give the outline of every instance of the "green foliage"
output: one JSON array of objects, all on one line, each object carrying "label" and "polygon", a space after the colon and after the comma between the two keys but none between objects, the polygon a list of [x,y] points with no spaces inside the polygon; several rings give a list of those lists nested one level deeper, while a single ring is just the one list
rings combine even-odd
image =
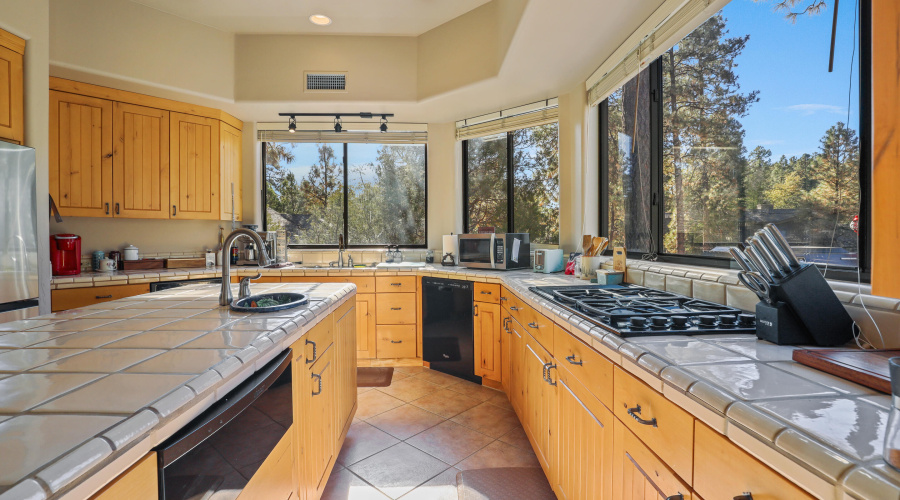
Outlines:
[{"label": "green foliage", "polygon": [[514,223],[515,231],[529,233],[531,242],[541,244],[559,244],[559,175],[558,123],[554,123],[530,128],[517,130],[512,133],[514,154],[513,163],[514,187]]},{"label": "green foliage", "polygon": [[495,232],[507,232],[508,210],[507,165],[507,134],[497,135],[467,140],[468,197],[467,202],[468,230],[474,233],[483,227],[493,227]]}]

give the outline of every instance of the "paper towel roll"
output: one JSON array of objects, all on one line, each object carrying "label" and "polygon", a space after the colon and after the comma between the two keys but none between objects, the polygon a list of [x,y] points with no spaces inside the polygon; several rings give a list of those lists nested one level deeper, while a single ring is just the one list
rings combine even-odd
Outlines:
[{"label": "paper towel roll", "polygon": [[446,255],[448,253],[452,253],[455,259],[458,258],[458,254],[457,243],[458,239],[457,235],[444,235],[442,240],[443,242],[443,246],[442,255]]}]

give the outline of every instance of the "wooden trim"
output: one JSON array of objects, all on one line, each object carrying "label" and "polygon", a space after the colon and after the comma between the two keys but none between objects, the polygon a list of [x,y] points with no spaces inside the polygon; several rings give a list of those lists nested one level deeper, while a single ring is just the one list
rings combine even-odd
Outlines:
[{"label": "wooden trim", "polygon": [[876,295],[900,298],[900,262],[897,258],[900,239],[900,199],[897,195],[900,190],[900,4],[895,0],[874,0],[872,7],[872,61],[878,61],[873,66],[873,101],[874,145],[872,183],[872,292]]},{"label": "wooden trim", "polygon": [[51,90],[94,97],[154,108],[219,120],[241,130],[243,129],[243,122],[222,110],[126,91],[104,87],[50,76],[49,86]]},{"label": "wooden trim", "polygon": [[158,498],[157,467],[156,452],[150,452],[142,458],[92,496],[89,500],[113,500],[127,498],[137,500],[149,500]]},{"label": "wooden trim", "polygon": [[3,30],[0,30],[0,46],[5,47],[18,53],[24,55],[26,46],[26,41],[23,39],[13,34]]}]

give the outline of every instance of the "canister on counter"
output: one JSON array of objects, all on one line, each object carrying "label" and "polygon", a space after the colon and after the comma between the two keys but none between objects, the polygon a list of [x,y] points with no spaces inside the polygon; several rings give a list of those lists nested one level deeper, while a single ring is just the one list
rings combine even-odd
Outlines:
[{"label": "canister on counter", "polygon": [[105,258],[105,252],[98,250],[93,252],[92,251],[92,255],[91,262],[93,271],[100,271],[100,261]]},{"label": "canister on counter", "polygon": [[118,250],[109,251],[108,258],[115,262],[116,269],[120,269],[120,264],[122,260],[121,252],[117,251]]}]

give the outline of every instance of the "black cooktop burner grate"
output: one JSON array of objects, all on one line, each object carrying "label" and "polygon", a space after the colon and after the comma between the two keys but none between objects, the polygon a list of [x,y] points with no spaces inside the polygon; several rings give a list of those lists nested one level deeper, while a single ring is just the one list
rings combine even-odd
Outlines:
[{"label": "black cooktop burner grate", "polygon": [[623,336],[639,336],[676,334],[755,333],[755,316],[729,306],[635,285],[591,285],[587,286],[571,286],[531,287],[531,291],[594,323]]}]

